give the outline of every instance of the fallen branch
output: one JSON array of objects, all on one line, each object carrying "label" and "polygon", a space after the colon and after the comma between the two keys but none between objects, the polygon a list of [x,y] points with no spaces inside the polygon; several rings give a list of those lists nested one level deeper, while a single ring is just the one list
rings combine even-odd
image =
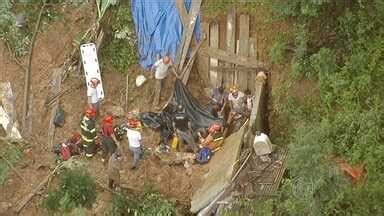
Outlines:
[{"label": "fallen branch", "polygon": [[29,108],[29,94],[30,90],[31,74],[31,68],[34,46],[37,34],[40,26],[42,14],[44,9],[46,5],[46,1],[44,0],[43,0],[43,4],[40,10],[35,28],[31,41],[29,52],[28,65],[28,66],[25,72],[24,92],[24,98],[22,122],[23,122],[23,130],[26,131],[26,119],[28,114]]},{"label": "fallen branch", "polygon": [[125,111],[128,112],[128,101],[129,85],[129,74],[127,71],[126,80],[126,84],[125,99]]},{"label": "fallen branch", "polygon": [[32,198],[35,195],[39,192],[44,185],[48,183],[48,182],[51,178],[61,166],[61,164],[58,164],[53,171],[42,180],[40,184],[36,187],[26,196],[20,201],[16,208],[16,212],[19,213]]}]

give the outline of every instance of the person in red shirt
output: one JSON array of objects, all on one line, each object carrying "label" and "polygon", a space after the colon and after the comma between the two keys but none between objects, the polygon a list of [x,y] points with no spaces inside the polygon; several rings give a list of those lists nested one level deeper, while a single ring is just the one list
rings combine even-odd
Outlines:
[{"label": "person in red shirt", "polygon": [[102,141],[102,145],[103,155],[102,160],[103,162],[108,161],[109,157],[116,151],[116,149],[119,145],[119,143],[116,138],[114,134],[113,120],[113,116],[111,114],[107,114],[103,120],[102,126],[101,127]]}]

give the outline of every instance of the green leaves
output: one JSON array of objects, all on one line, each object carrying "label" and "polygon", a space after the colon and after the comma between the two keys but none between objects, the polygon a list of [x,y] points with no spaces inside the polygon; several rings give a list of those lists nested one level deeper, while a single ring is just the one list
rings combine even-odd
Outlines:
[{"label": "green leaves", "polygon": [[43,202],[43,207],[47,209],[50,213],[59,212],[66,213],[77,207],[84,207],[88,208],[92,206],[96,199],[96,184],[94,180],[85,170],[80,168],[72,169],[66,169],[60,176],[59,186],[58,189],[49,193],[47,198]]}]

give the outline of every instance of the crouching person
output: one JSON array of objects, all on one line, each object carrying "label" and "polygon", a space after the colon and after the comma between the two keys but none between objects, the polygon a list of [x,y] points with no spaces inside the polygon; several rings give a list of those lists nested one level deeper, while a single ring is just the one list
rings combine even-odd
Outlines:
[{"label": "crouching person", "polygon": [[215,122],[211,125],[210,126],[207,131],[208,133],[205,135],[200,134],[202,133],[198,133],[199,138],[201,145],[200,147],[204,148],[205,147],[210,149],[214,152],[216,150],[222,145],[224,141],[223,134],[223,128],[220,124]]},{"label": "crouching person", "polygon": [[117,151],[111,155],[111,156],[108,161],[107,173],[108,177],[108,187],[112,190],[120,191],[120,170],[122,169],[122,165],[121,163],[122,159],[121,154]]},{"label": "crouching person", "polygon": [[131,169],[135,169],[138,167],[138,163],[140,159],[141,155],[141,133],[139,132],[140,128],[140,122],[138,121],[129,119],[127,124],[128,128],[126,129],[127,133],[127,136],[129,145],[129,149],[131,153],[133,156],[133,163],[131,167]]}]

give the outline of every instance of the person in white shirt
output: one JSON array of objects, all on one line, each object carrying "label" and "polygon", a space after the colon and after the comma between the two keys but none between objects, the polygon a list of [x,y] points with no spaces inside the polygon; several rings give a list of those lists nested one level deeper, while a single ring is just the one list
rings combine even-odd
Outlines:
[{"label": "person in white shirt", "polygon": [[230,107],[230,113],[228,119],[228,125],[230,125],[234,119],[236,119],[242,115],[244,114],[245,108],[245,96],[243,92],[239,91],[237,86],[234,86],[230,88],[230,92],[232,92],[228,95],[228,99]]},{"label": "person in white shirt", "polygon": [[167,55],[162,58],[156,61],[152,67],[152,72],[154,69],[155,73],[155,77],[156,81],[155,86],[155,92],[154,96],[153,105],[157,110],[160,100],[161,93],[163,82],[163,80],[167,77],[168,73],[168,69],[172,66],[172,62],[169,56]]},{"label": "person in white shirt", "polygon": [[100,82],[101,81],[96,78],[93,78],[89,81],[88,86],[89,84],[89,88],[87,88],[88,106],[91,107],[92,107],[96,110],[96,114],[98,114],[100,109],[100,102],[101,98],[99,96],[97,89],[97,87]]},{"label": "person in white shirt", "polygon": [[131,168],[132,169],[136,169],[141,156],[141,134],[139,131],[139,122],[137,122],[133,120],[128,120],[128,128],[126,129],[129,146],[129,151],[130,149],[132,156],[133,154],[133,164]]}]

